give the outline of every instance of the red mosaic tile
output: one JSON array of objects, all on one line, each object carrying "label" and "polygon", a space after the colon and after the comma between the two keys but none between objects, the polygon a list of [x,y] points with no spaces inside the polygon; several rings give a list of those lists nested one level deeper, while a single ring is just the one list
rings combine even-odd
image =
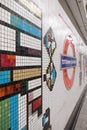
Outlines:
[{"label": "red mosaic tile", "polygon": [[34,101],[32,107],[33,105],[33,111],[37,110],[42,104],[42,98],[41,97],[39,98],[38,99]]},{"label": "red mosaic tile", "polygon": [[14,55],[1,54],[1,67],[12,67],[16,66],[16,56]]},{"label": "red mosaic tile", "polygon": [[15,84],[17,85],[5,86],[7,87],[0,88],[0,98],[2,97],[6,97],[5,96],[13,94],[17,92],[20,92],[21,88],[21,85],[19,84]]}]

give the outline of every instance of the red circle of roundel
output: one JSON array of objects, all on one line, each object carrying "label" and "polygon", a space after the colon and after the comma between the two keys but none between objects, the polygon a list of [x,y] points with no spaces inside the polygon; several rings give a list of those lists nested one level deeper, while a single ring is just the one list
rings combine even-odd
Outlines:
[{"label": "red circle of roundel", "polygon": [[[75,75],[75,67],[73,67],[73,70],[72,77],[73,78],[69,79],[67,69],[64,69],[63,72],[65,83],[67,88],[70,89],[72,88],[70,87],[72,87]],[[71,39],[72,39],[70,35],[69,38],[67,38],[65,43],[64,50],[63,54],[66,55],[67,55],[69,45],[70,46],[72,47],[73,57],[76,57],[74,44],[73,44]]]}]

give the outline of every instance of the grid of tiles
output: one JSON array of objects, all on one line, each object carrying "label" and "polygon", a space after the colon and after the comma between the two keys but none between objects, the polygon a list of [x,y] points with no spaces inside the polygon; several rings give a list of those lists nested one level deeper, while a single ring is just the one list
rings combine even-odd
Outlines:
[{"label": "grid of tiles", "polygon": [[[16,31],[12,29],[7,27],[8,26],[4,26],[0,24],[0,39],[1,43],[0,46],[0,50],[10,51],[15,52],[16,46],[15,41],[16,43],[16,38],[15,40],[16,36]],[[4,17],[4,19],[5,19],[5,18]]]},{"label": "grid of tiles", "polygon": [[41,41],[39,39],[35,39],[35,38],[28,35],[26,35],[22,33],[21,34],[20,38],[21,37],[20,41],[21,39],[20,44],[21,42],[21,46],[27,47],[31,48],[31,44],[29,43],[32,43],[32,48],[34,49],[41,50]]},{"label": "grid of tiles", "polygon": [[9,83],[11,80],[11,72],[9,71],[1,71],[0,74],[0,86],[2,84]]},{"label": "grid of tiles", "polygon": [[[25,0],[26,1],[22,0],[23,1],[19,0],[17,0],[21,3],[20,4],[18,3],[14,0],[15,1],[9,0],[10,1],[4,0],[1,1],[1,2],[4,6],[8,7],[8,9],[12,10],[18,14],[19,15],[23,17],[31,22],[35,24],[41,28],[41,19],[40,21],[41,17],[41,15],[40,13],[40,17],[39,18],[35,16],[37,14],[39,13],[37,12],[35,12],[35,15],[31,14],[33,13],[30,13],[33,12],[28,8],[28,10],[27,9],[26,11],[26,6],[29,7],[27,3],[29,3],[29,2]],[[5,19],[6,17],[5,21],[6,19],[9,23],[10,21],[10,15],[11,13],[3,9],[3,11],[1,9],[0,13],[1,15],[0,16],[3,16],[4,15]],[[34,7],[36,6],[34,4],[32,10],[35,11]],[[4,19],[3,17],[2,17],[0,17],[3,21]],[[29,9],[30,11],[32,12],[30,12],[28,11]],[[19,5],[21,4],[24,6]],[[5,13],[3,14],[2,12],[3,12]],[[32,4],[31,2],[30,4]],[[16,7],[16,11],[15,9]],[[7,16],[8,14],[8,18]],[[41,13],[41,10],[40,12]]]},{"label": "grid of tiles", "polygon": [[42,47],[41,43],[42,39],[42,33],[41,22],[42,24],[41,16],[41,12],[39,8],[33,3],[26,0],[20,1],[22,0],[1,0],[0,3],[0,130],[25,130],[29,129],[29,118],[33,113],[37,112],[39,117],[42,113],[42,51],[41,47]]}]

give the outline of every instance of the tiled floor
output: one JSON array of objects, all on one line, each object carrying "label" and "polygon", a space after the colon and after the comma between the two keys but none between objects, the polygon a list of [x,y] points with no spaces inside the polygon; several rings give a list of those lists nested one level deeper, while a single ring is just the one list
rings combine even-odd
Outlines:
[{"label": "tiled floor", "polygon": [[84,101],[84,102],[79,115],[75,129],[76,130],[87,130],[87,94]]}]

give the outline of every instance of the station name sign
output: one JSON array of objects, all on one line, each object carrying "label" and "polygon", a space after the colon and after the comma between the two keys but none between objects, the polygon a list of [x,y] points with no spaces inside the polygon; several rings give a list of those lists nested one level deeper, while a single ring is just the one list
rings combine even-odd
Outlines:
[{"label": "station name sign", "polygon": [[61,55],[61,69],[64,69],[71,68],[76,66],[76,63],[77,61],[75,57],[65,56],[66,55]]}]

